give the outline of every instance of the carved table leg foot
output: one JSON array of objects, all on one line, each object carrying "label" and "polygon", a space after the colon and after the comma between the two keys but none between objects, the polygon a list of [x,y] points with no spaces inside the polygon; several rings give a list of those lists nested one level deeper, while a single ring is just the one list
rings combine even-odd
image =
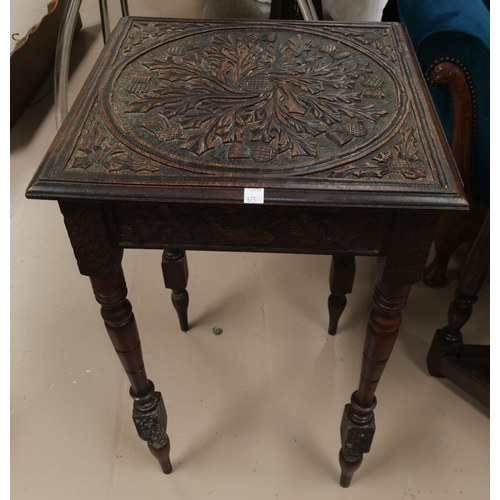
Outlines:
[{"label": "carved table leg foot", "polygon": [[328,334],[335,335],[337,331],[338,323],[347,303],[346,294],[351,293],[355,275],[355,256],[334,256],[331,261],[330,276],[330,295],[328,300],[329,318],[329,323]]},{"label": "carved table leg foot", "polygon": [[341,472],[340,485],[345,488],[349,487],[353,476],[360,466],[362,461],[362,455],[345,455],[341,447],[339,454],[339,460],[341,467]]},{"label": "carved table leg foot", "polygon": [[350,485],[353,474],[360,467],[364,453],[369,453],[375,430],[375,423],[373,411],[376,405],[376,398],[373,396],[372,404],[368,406],[361,406],[357,400],[357,391],[351,396],[351,403],[345,406],[341,426],[341,437],[342,447],[340,451],[339,459],[341,467],[341,486],[346,487]]},{"label": "carved table leg foot", "polygon": [[188,280],[188,272],[187,259],[184,251],[172,251],[164,250],[162,260],[162,269],[165,283],[165,287],[172,290],[172,302],[178,315],[181,330],[185,332],[189,330],[188,321],[188,317],[187,313],[189,301],[189,296],[186,289]]},{"label": "carved table leg foot", "polygon": [[170,443],[169,438],[166,432],[167,422],[167,416],[166,411],[161,393],[154,391],[154,386],[152,383],[152,397],[143,402],[144,398],[134,400],[133,419],[138,433],[141,439],[147,441],[149,450],[158,461],[164,473],[169,474],[173,471],[170,459]]},{"label": "carved table leg foot", "polygon": [[391,285],[378,281],[374,293],[373,303],[365,338],[361,376],[358,390],[352,395],[350,404],[345,406],[341,427],[341,437],[342,445],[340,462],[342,470],[342,486],[349,486],[352,476],[359,466],[361,462],[363,454],[369,452],[375,431],[374,411],[376,400],[374,393],[393,348],[401,321],[401,311],[405,305],[410,289],[409,285]]},{"label": "carved table leg foot", "polygon": [[130,394],[134,400],[133,419],[140,437],[148,443],[150,451],[160,463],[162,470],[166,473],[170,473],[172,469],[169,458],[170,442],[166,433],[167,417],[161,394],[154,391],[154,385],[147,377],[144,365],[141,346],[137,327],[130,302],[126,299],[127,290],[121,266],[118,272],[105,277],[90,277],[96,299],[101,306],[101,312],[107,330],[113,345],[131,383]]}]

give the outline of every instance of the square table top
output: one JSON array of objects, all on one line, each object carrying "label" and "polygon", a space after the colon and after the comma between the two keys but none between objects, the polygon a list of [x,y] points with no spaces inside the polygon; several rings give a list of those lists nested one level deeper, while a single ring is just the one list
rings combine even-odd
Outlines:
[{"label": "square table top", "polygon": [[243,203],[243,187],[265,188],[265,204],[393,208],[446,211],[467,209],[459,174],[428,94],[424,80],[404,28],[396,23],[347,24],[330,22],[181,20],[128,17],[120,20],[52,144],[26,193],[31,198],[113,201],[117,200],[234,203]]}]

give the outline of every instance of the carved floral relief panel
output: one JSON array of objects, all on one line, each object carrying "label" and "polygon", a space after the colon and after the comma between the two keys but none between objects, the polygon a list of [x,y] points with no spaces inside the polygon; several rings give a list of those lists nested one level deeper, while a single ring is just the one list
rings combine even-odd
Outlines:
[{"label": "carved floral relief panel", "polygon": [[115,66],[100,89],[97,107],[93,107],[65,171],[174,178],[207,176],[215,178],[295,178],[296,184],[305,184],[307,179],[346,180],[435,181],[423,150],[412,104],[398,74],[390,29],[320,28],[311,32],[288,26],[280,30],[252,26],[236,29],[223,26],[202,33],[199,23],[158,23],[134,21],[122,44]]},{"label": "carved floral relief panel", "polygon": [[212,206],[202,205],[141,204],[118,204],[113,207],[113,216],[120,245],[129,248],[166,248],[178,245],[185,249],[234,248],[241,247],[279,251],[291,251],[300,249],[301,252],[326,253],[357,250],[362,253],[374,254],[378,251],[386,216],[381,213],[371,213],[367,211],[350,212],[328,209],[318,209],[294,207],[282,208],[258,206]]}]

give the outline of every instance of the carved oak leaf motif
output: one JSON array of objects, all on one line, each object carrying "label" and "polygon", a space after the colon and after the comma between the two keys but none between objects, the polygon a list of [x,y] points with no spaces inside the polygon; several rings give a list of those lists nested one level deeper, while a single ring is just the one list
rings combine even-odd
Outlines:
[{"label": "carved oak leaf motif", "polygon": [[[352,30],[341,33],[346,36],[351,36],[360,42],[366,45],[370,45],[376,49],[384,58],[392,62],[396,61],[396,57],[392,45],[384,39],[389,36],[389,30],[385,29],[376,29],[368,31],[364,29],[352,29]],[[324,28],[327,30],[331,30],[331,28]]]},{"label": "carved oak leaf motif", "polygon": [[116,140],[106,138],[99,126],[98,122],[94,119],[89,122],[86,132],[75,157],[71,168],[87,169],[98,167],[103,167],[109,172],[115,172],[125,170],[130,170],[135,172],[144,171],[155,172],[159,170],[157,167],[153,166],[146,162],[134,160]]},{"label": "carved oak leaf motif", "polygon": [[184,31],[191,27],[195,27],[198,25],[191,25],[184,23],[155,23],[135,21],[130,30],[129,36],[123,45],[123,49],[124,53],[129,53],[135,48],[143,44],[144,41],[151,39],[157,39],[168,35],[177,31]]},{"label": "carved oak leaf motif", "polygon": [[[289,39],[286,43],[272,42],[260,44],[266,37],[250,37],[247,32],[239,36],[214,34],[211,45],[203,49],[187,51],[181,58],[152,56],[141,63],[155,75],[156,86],[146,95],[135,95],[124,112],[131,113],[147,113],[156,108],[168,119],[175,117],[186,133],[187,140],[181,145],[199,156],[216,147],[218,137],[222,143],[242,143],[245,128],[250,142],[269,145],[278,155],[290,149],[291,156],[317,156],[317,142],[314,138],[326,131],[330,125],[342,122],[342,118],[365,119],[374,122],[388,112],[363,101],[361,93],[354,88],[358,78],[372,72],[367,64],[361,65],[344,55],[340,60],[326,60],[317,46],[299,34]],[[270,155],[256,155],[266,161],[270,160]],[[330,47],[330,52],[338,51]]]},{"label": "carved oak leaf motif", "polygon": [[397,174],[401,175],[407,179],[414,180],[427,177],[425,170],[421,168],[417,168],[415,164],[419,161],[418,150],[414,133],[414,128],[410,125],[402,134],[402,138],[401,142],[393,146],[395,152],[391,151],[384,153],[383,152],[373,159],[378,164],[373,164],[369,162],[360,167],[349,167],[332,172],[329,177],[345,177],[349,175],[353,175],[359,178],[368,177],[382,178],[389,174]]}]

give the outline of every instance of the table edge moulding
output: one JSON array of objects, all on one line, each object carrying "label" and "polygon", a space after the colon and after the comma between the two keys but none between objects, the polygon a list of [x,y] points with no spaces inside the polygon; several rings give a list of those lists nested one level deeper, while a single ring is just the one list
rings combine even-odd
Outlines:
[{"label": "table edge moulding", "polygon": [[[184,176],[135,171],[98,172],[94,169],[85,170],[85,165],[66,169],[70,155],[77,156],[82,154],[74,151],[95,100],[111,80],[107,76],[109,66],[118,55],[124,39],[137,23],[160,22],[154,19],[130,17],[121,19],[83,87],[55,139],[52,147],[45,157],[27,192],[29,198],[96,200],[203,202],[209,196],[210,202],[231,203],[242,203],[241,187],[263,187],[266,191],[266,204],[320,205],[345,207],[360,205],[381,208],[408,208],[460,210],[467,209],[460,178],[425,86],[425,82],[413,54],[399,53],[390,56],[405,66],[402,75],[411,91],[410,105],[418,98],[420,109],[426,120],[411,126],[412,132],[400,122],[398,130],[400,140],[384,150],[376,150],[369,160],[379,168],[369,172],[356,172],[357,177],[345,178],[346,172],[326,183],[323,177],[317,179],[315,170],[302,176],[300,171],[279,175],[267,174],[268,163],[263,163],[263,169],[248,177],[235,176],[233,171],[223,175],[192,175],[198,173],[183,170]],[[416,144],[423,144],[426,151],[413,153],[421,163],[425,156],[434,179],[425,182],[412,172],[389,179],[385,172],[380,173],[380,167],[385,168],[379,153],[396,157],[398,143],[408,150]],[[365,28],[384,30],[399,43],[404,42],[408,51],[412,50],[404,26],[394,23],[379,23],[357,24],[319,22],[309,23],[283,21],[279,23],[280,30],[300,29],[301,34],[312,33],[321,28],[321,34],[331,34],[325,29],[350,28],[359,30]],[[211,34],[223,28],[232,31],[248,26],[276,30],[277,23],[270,21],[201,21],[172,19],[160,21],[167,26],[189,26],[192,33],[202,32]],[[357,50],[363,50],[378,62],[382,60],[387,67],[392,61],[384,61],[370,45],[358,41],[351,35],[344,40]],[[144,40],[144,54],[172,39],[176,40],[182,35],[170,36],[153,43]],[[153,151],[144,148],[140,154],[149,161],[158,160]],[[425,134],[425,141],[416,142],[416,134]],[[277,157],[283,157],[277,168],[281,167],[287,156],[286,152]],[[442,168],[443,164],[452,165],[451,173]],[[408,77],[410,70],[417,81],[411,82]],[[183,149],[187,156],[198,158],[190,151]],[[98,107],[101,112],[108,105],[103,104]],[[169,158],[163,160],[163,166],[168,165]],[[182,39],[189,37],[183,29]],[[204,188],[211,186],[208,196]],[[115,125],[112,132],[120,133]],[[246,161],[236,159],[240,164]],[[344,166],[340,170],[349,170]]]}]

